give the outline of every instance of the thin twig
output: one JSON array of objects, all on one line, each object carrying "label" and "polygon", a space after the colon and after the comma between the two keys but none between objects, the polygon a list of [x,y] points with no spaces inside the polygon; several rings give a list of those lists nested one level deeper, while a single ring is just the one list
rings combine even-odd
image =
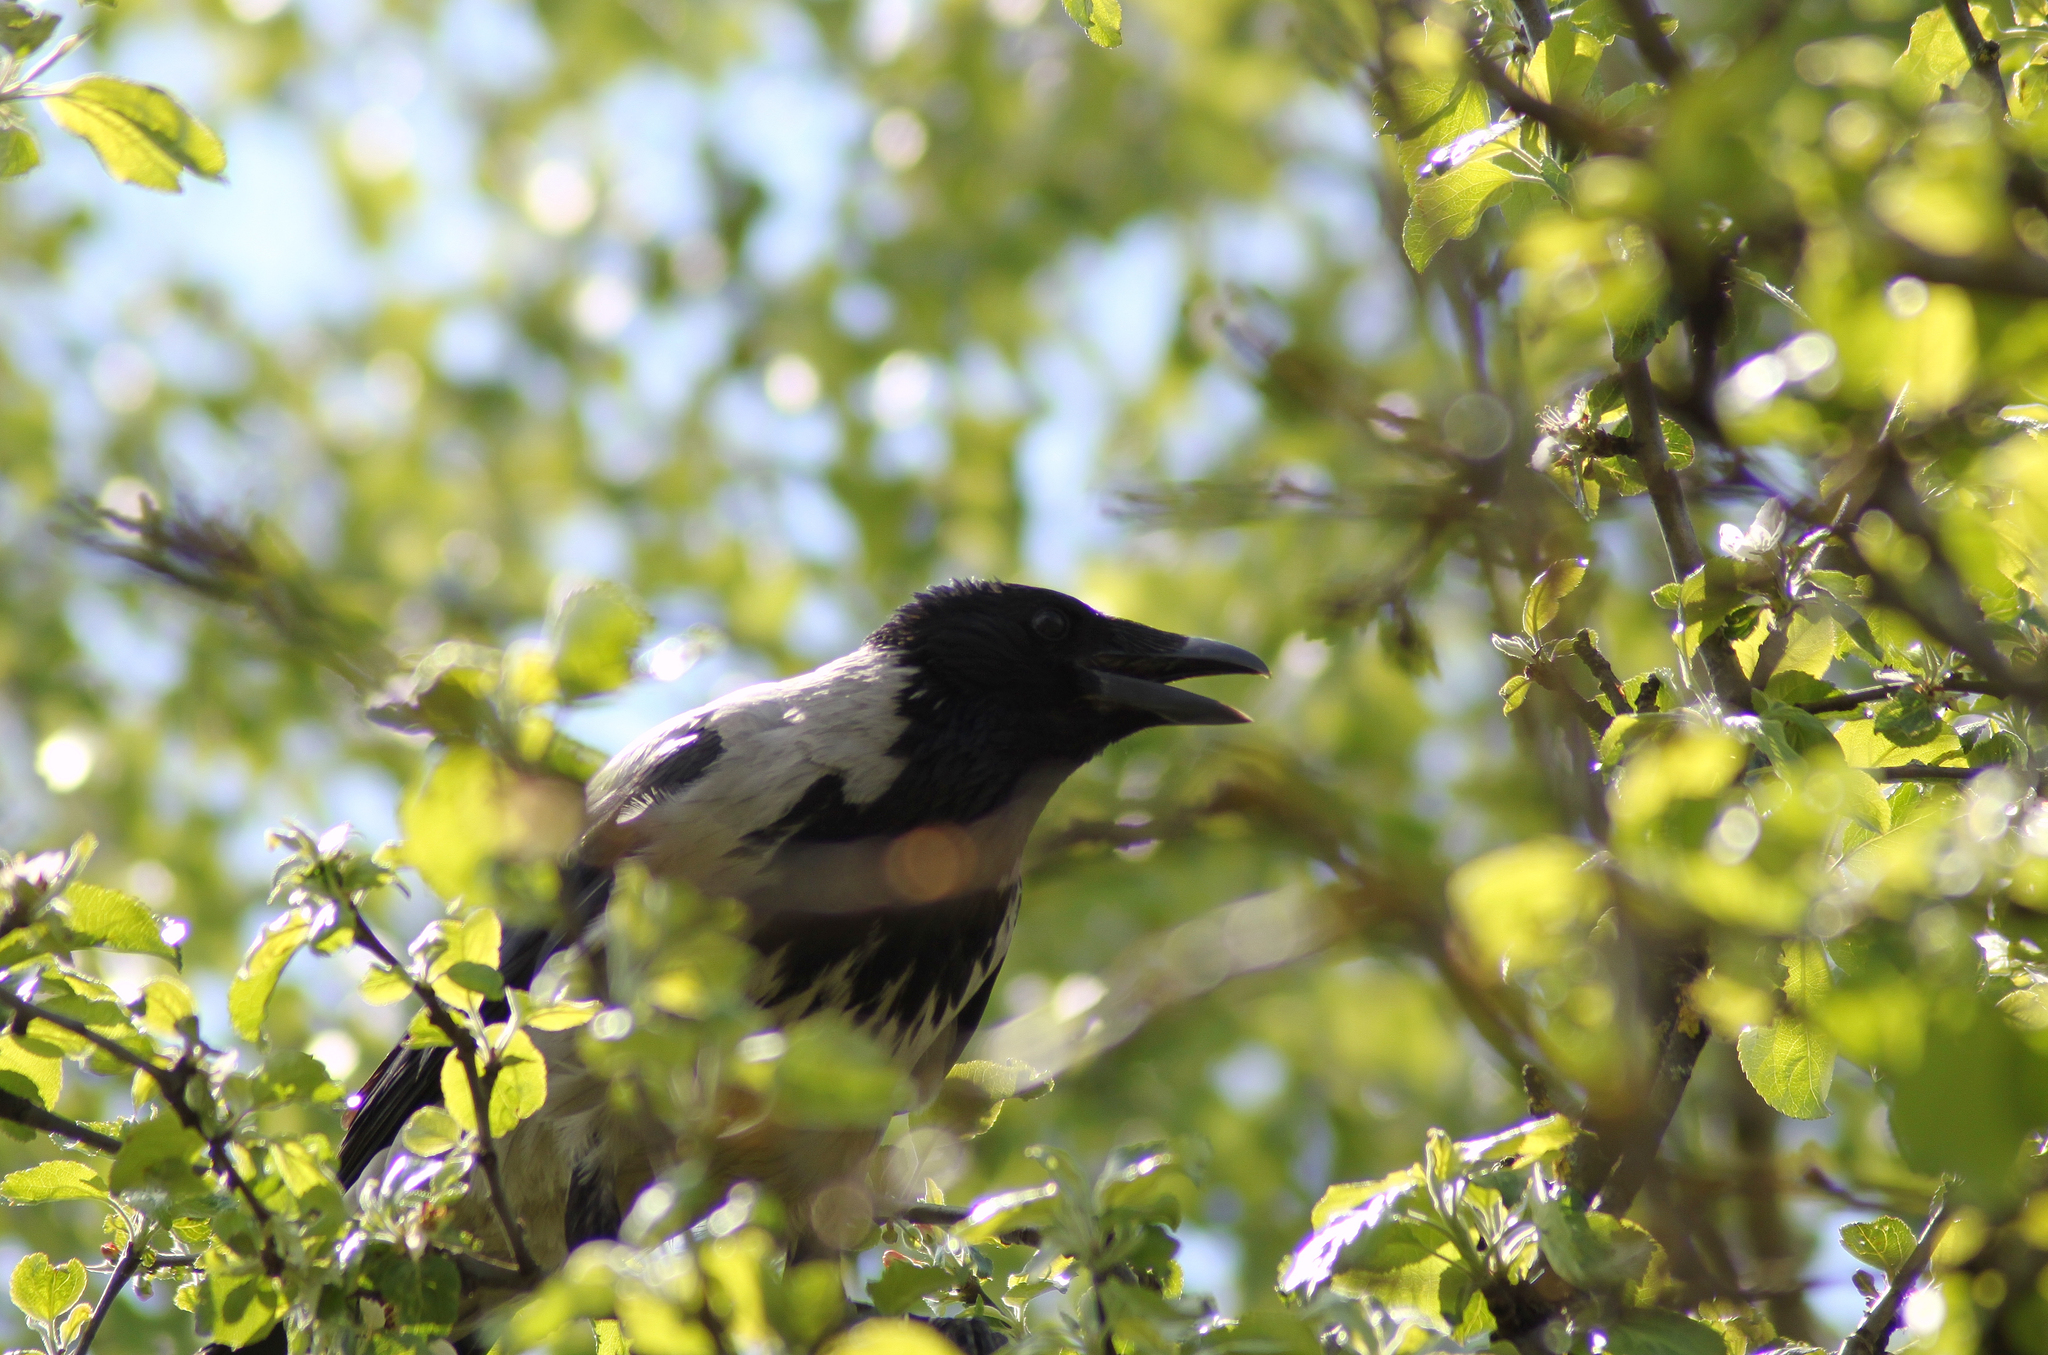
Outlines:
[{"label": "thin twig", "polygon": [[14,1093],[0,1091],[0,1120],[7,1120],[41,1132],[68,1139],[85,1147],[110,1155],[118,1152],[121,1146],[120,1140],[73,1120],[57,1115]]},{"label": "thin twig", "polygon": [[1859,768],[1880,782],[1891,783],[1918,781],[1966,781],[1986,771],[1989,767],[1953,766],[1939,766],[1920,763],[1910,763],[1898,766]]},{"label": "thin twig", "polygon": [[1631,38],[1644,62],[1666,86],[1674,85],[1687,74],[1687,64],[1662,27],[1662,16],[1648,0],[1617,0],[1617,5],[1628,20]]},{"label": "thin twig", "polygon": [[1888,700],[1903,691],[1918,687],[1930,694],[1943,692],[1956,694],[1999,695],[1986,684],[1969,680],[1946,679],[1934,684],[1920,684],[1909,681],[1897,681],[1849,691],[1809,702],[1793,703],[1797,708],[1813,714],[1833,714],[1855,710],[1867,704]]},{"label": "thin twig", "polygon": [[1558,698],[1566,709],[1596,734],[1604,734],[1611,725],[1614,717],[1596,703],[1581,696],[1555,666],[1541,659],[1527,664],[1524,670],[1525,675]]},{"label": "thin twig", "polygon": [[[1706,562],[1687,506],[1683,487],[1670,465],[1656,393],[1645,359],[1620,363],[1620,374],[1632,427],[1631,439],[1646,488],[1654,507],[1675,580],[1681,582]],[[1729,713],[1752,713],[1752,689],[1726,636],[1717,631],[1702,638],[1698,648],[1716,697]]]},{"label": "thin twig", "polygon": [[1706,1023],[1687,1005],[1684,995],[1691,977],[1704,968],[1704,952],[1682,959],[1681,979],[1668,985],[1674,1006],[1665,1018],[1664,1039],[1641,1110],[1627,1127],[1631,1142],[1624,1143],[1603,1180],[1598,1175],[1582,1184],[1575,1179],[1574,1185],[1597,1196],[1592,1207],[1617,1218],[1625,1215],[1652,1171],[1663,1139],[1683,1097],[1694,1068],[1708,1038]]},{"label": "thin twig", "polygon": [[140,1054],[78,1021],[46,1009],[0,985],[0,1004],[32,1020],[41,1020],[83,1038],[112,1057],[150,1076],[162,1093],[166,1104],[181,1123],[203,1139],[214,1171],[240,1196],[256,1221],[264,1240],[263,1258],[267,1274],[281,1275],[284,1263],[268,1233],[273,1213],[258,1200],[252,1187],[235,1166],[226,1149],[231,1134],[210,1132],[201,1114],[185,1098],[196,1070],[183,1059],[168,1068],[153,1057]]},{"label": "thin twig", "polygon": [[489,1197],[523,1279],[537,1278],[542,1271],[531,1252],[503,1182],[501,1167],[490,1123],[489,1107],[498,1071],[496,1064],[481,1072],[477,1065],[477,1044],[456,1019],[430,984],[414,976],[373,930],[353,894],[337,898],[350,909],[358,944],[395,971],[406,976],[426,1009],[431,1023],[448,1042],[464,1073],[472,1100],[477,1136],[476,1161],[485,1178]]},{"label": "thin twig", "polygon": [[1985,37],[1971,12],[1968,0],[1943,0],[1943,7],[1970,57],[1972,71],[1991,88],[2001,118],[2009,114],[2007,95],[1999,65],[2001,49],[1998,43]]},{"label": "thin twig", "polygon": [[1886,1291],[1840,1348],[1840,1355],[1884,1355],[1899,1318],[1901,1305],[1928,1265],[1949,1211],[1944,1188],[1920,1234],[1914,1248],[1891,1281]]},{"label": "thin twig", "polygon": [[1632,708],[1611,664],[1594,643],[1593,631],[1582,629],[1573,636],[1573,652],[1592,675],[1616,716],[1630,714]]},{"label": "thin twig", "polygon": [[1468,46],[1468,60],[1478,81],[1511,110],[1540,123],[1558,137],[1585,148],[1607,154],[1638,155],[1647,149],[1647,139],[1630,129],[1616,128],[1581,110],[1542,99],[1511,78],[1475,41]]},{"label": "thin twig", "polygon": [[132,1234],[110,1276],[106,1286],[71,1351],[71,1355],[87,1355],[100,1327],[113,1306],[118,1295],[126,1286],[140,1265],[143,1248],[142,1235]]}]

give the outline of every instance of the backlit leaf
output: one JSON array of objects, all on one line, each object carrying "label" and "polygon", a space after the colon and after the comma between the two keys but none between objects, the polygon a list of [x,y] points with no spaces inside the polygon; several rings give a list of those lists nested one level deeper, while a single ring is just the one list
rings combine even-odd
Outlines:
[{"label": "backlit leaf", "polygon": [[211,130],[190,115],[169,93],[155,86],[104,75],[92,75],[57,88],[41,101],[54,121],[90,144],[111,176],[119,180],[166,192],[180,192],[180,174],[187,171],[212,179],[220,179],[226,171],[225,149]]}]

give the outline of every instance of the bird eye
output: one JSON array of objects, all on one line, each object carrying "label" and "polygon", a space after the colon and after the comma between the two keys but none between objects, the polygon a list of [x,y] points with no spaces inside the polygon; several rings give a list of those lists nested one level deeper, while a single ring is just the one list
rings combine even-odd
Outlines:
[{"label": "bird eye", "polygon": [[1048,608],[1036,614],[1031,623],[1033,631],[1040,637],[1049,641],[1056,641],[1064,638],[1069,630],[1069,619],[1065,614],[1057,610]]}]

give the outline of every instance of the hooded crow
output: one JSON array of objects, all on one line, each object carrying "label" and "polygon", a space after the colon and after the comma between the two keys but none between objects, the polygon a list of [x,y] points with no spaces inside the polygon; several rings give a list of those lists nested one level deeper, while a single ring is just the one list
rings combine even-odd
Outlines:
[{"label": "hooded crow", "polygon": [[[563,922],[555,931],[508,932],[502,966],[509,986],[527,986],[549,954],[596,935],[616,869],[624,862],[745,906],[746,938],[761,956],[750,995],[779,1022],[829,1011],[850,1020],[888,1050],[924,1100],[931,1097],[981,1021],[1013,934],[1026,836],[1060,783],[1112,743],[1152,726],[1236,724],[1248,718],[1224,703],[1169,685],[1184,678],[1268,672],[1253,653],[1103,615],[1071,597],[1043,588],[977,580],[947,582],[914,596],[852,653],[804,675],[745,688],[658,726],[611,759],[588,784],[585,836],[564,871]],[[615,1107],[604,1082],[579,1066],[571,1036],[543,1040],[550,1069],[547,1106],[505,1141],[506,1186],[537,1260],[552,1267],[583,1241],[616,1235],[623,1208],[676,1154],[657,1123]],[[723,1180],[756,1180],[783,1199],[800,1236],[817,1243],[810,1207],[824,1189],[859,1174],[880,1133],[804,1130],[764,1123],[719,1137],[711,1170]],[[340,1152],[343,1185],[377,1175],[397,1131],[418,1107],[439,1101],[441,1049],[400,1047],[364,1085]],[[478,1202],[471,1225],[481,1239],[498,1237],[496,1221]]]}]

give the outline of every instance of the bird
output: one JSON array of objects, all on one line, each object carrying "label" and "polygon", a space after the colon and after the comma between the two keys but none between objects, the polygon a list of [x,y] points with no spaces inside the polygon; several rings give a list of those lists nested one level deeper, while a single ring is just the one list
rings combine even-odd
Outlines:
[{"label": "bird", "polygon": [[[759,956],[748,995],[778,1025],[835,1013],[880,1044],[922,1101],[930,1100],[984,1017],[1018,919],[1025,840],[1059,785],[1115,742],[1152,727],[1242,724],[1240,710],[1172,683],[1202,676],[1268,674],[1253,652],[1107,615],[1060,591],[1012,582],[965,578],[918,591],[852,652],[796,677],[744,687],[656,726],[610,759],[587,784],[583,836],[562,866],[561,917],[552,927],[507,929],[500,967],[508,987],[527,987],[548,958],[599,935],[615,875],[626,864],[743,905],[745,939]],[[551,1269],[583,1242],[614,1237],[631,1202],[677,1150],[650,1117],[617,1109],[603,1080],[580,1069],[572,1035],[542,1045],[550,1067],[547,1104],[502,1143],[506,1187],[537,1263]],[[720,1139],[715,1173],[754,1182],[780,1196],[800,1238],[816,1242],[805,1211],[823,1190],[861,1170],[881,1131],[807,1130],[767,1125]],[[359,1091],[338,1155],[343,1187],[375,1179],[408,1117],[439,1100],[443,1048],[398,1046]],[[486,1246],[506,1241],[480,1198],[464,1221]]]}]

